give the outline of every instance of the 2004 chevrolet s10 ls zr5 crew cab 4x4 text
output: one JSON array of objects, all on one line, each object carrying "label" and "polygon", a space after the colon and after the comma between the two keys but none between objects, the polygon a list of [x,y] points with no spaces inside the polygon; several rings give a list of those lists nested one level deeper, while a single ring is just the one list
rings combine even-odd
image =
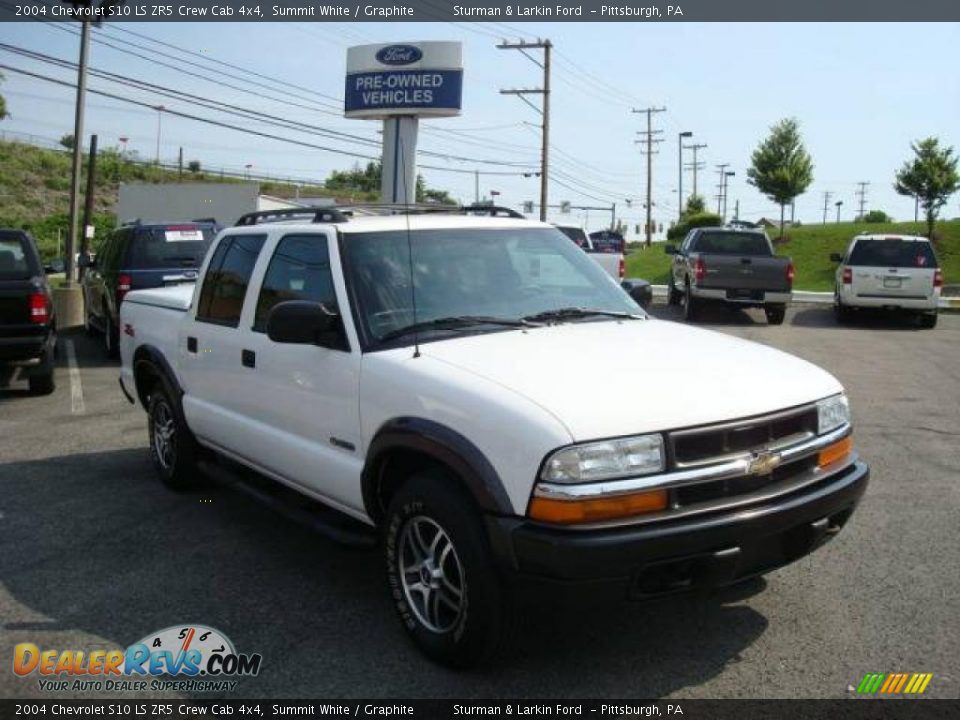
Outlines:
[{"label": "2004 chevrolet s10 ls zr5 crew cab 4x4 text", "polygon": [[464,666],[489,658],[509,634],[516,592],[529,581],[558,585],[607,584],[633,599],[728,583],[767,572],[803,556],[840,532],[866,488],[869,470],[853,450],[848,402],[837,379],[812,364],[762,345],[648,317],[612,278],[554,227],[528,220],[445,213],[368,216],[316,209],[305,218],[289,213],[253,213],[218,235],[194,285],[130,292],[121,307],[122,387],[148,411],[150,452],[161,479],[175,489],[193,483],[199,457],[228,458],[379,530],[390,593],[405,629],[424,652],[445,664]]}]

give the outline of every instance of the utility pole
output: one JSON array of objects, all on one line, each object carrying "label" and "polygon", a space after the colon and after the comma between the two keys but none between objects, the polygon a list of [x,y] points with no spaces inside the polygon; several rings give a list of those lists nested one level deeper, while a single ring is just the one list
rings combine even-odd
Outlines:
[{"label": "utility pole", "polygon": [[75,114],[74,137],[70,202],[70,223],[67,240],[65,270],[65,286],[71,287],[76,277],[75,256],[78,246],[77,237],[79,206],[79,191],[81,180],[82,150],[82,141],[84,130],[84,112],[90,37],[90,21],[83,20],[82,25]]},{"label": "utility pole", "polygon": [[162,114],[166,108],[162,105],[159,105],[154,108],[158,111],[157,122],[156,150],[155,163],[158,167],[160,163],[160,150],[161,134]]},{"label": "utility pole", "polygon": [[734,220],[739,222],[739,200],[738,198],[735,202]]},{"label": "utility pole", "polygon": [[726,171],[723,176],[723,201],[721,219],[724,224],[726,223],[727,211],[727,205],[729,182],[729,178],[735,176],[735,172],[731,171]]},{"label": "utility pole", "polygon": [[828,205],[833,194],[831,191],[826,191],[823,193],[824,197],[823,224],[825,225],[827,222]]},{"label": "utility pole", "polygon": [[836,223],[839,224],[840,220],[840,209],[843,204],[843,200],[840,200],[835,203],[836,209]]},{"label": "utility pole", "polygon": [[718,194],[716,195],[717,201],[717,214],[721,216],[721,211],[724,192],[724,188],[726,173],[726,168],[730,166],[730,163],[723,163],[715,165],[720,178],[718,186]]},{"label": "utility pole", "polygon": [[[553,43],[548,39],[542,40],[538,39],[532,42],[522,41],[512,43],[504,41],[496,48],[518,50],[543,70],[543,82],[542,87],[510,90],[500,90],[501,94],[516,95],[542,116],[541,177],[540,220],[546,222],[548,201],[549,143],[551,52]],[[540,109],[524,97],[530,94],[536,94],[541,95],[542,100]],[[543,59],[542,63],[526,51],[532,49],[539,49],[543,51]]]},{"label": "utility pole", "polygon": [[183,175],[183,149],[184,148],[180,147],[178,157],[178,181],[182,183]]},{"label": "utility pole", "polygon": [[919,218],[919,195],[915,196],[915,222],[918,222]]},{"label": "utility pole", "polygon": [[94,133],[91,137],[87,169],[87,184],[84,211],[82,220],[83,234],[79,251],[83,255],[89,255],[90,242],[93,238],[93,227],[92,217],[94,208],[97,148],[98,144],[98,136]]},{"label": "utility pole", "polygon": [[693,186],[692,195],[697,196],[697,178],[698,170],[705,167],[705,163],[699,163],[697,159],[699,149],[706,148],[707,144],[695,144],[684,146],[684,149],[689,149],[693,151],[693,163],[687,165],[688,168],[692,168],[693,176]]},{"label": "utility pole", "polygon": [[870,181],[862,181],[857,183],[859,189],[855,192],[859,199],[859,217],[861,221],[863,220],[866,202],[866,188],[870,185]]},{"label": "utility pole", "polygon": [[646,170],[646,215],[645,242],[648,247],[652,244],[652,164],[652,156],[655,152],[653,148],[654,143],[662,142],[662,139],[654,139],[653,135],[662,133],[662,130],[652,130],[652,114],[660,112],[666,112],[666,107],[651,107],[643,109],[633,109],[633,113],[645,113],[647,117],[647,128],[645,132],[646,138],[642,141],[646,146],[644,153],[647,157]]},{"label": "utility pole", "polygon": [[475,204],[479,203],[480,198],[479,195],[479,191],[480,177],[479,170],[474,170],[475,182],[475,201],[474,199]]},{"label": "utility pole", "polygon": [[682,220],[684,202],[683,193],[683,163],[682,159],[683,143],[683,138],[688,137],[692,137],[693,133],[689,131],[678,132],[678,222]]}]

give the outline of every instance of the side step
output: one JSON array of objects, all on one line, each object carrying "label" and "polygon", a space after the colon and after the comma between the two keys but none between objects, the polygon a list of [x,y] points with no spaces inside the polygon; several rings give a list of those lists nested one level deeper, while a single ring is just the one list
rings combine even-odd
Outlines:
[{"label": "side step", "polygon": [[371,548],[377,544],[377,534],[375,529],[340,512],[242,466],[224,458],[212,461],[202,460],[198,463],[199,469],[208,477],[224,487],[243,493],[288,519],[301,525],[341,545],[359,548]]}]

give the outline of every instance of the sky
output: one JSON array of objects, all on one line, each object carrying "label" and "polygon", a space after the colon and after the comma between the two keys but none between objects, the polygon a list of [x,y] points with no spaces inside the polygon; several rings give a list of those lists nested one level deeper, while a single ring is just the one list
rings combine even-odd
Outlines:
[{"label": "sky", "polygon": [[[897,219],[913,219],[914,202],[893,191],[894,172],[911,156],[910,142],[930,135],[960,147],[960,91],[955,56],[960,40],[960,24],[724,23],[270,23],[116,23],[95,31],[89,66],[202,97],[355,136],[349,139],[271,126],[91,77],[89,87],[143,102],[360,155],[378,156],[378,122],[341,117],[346,48],[359,43],[458,40],[464,45],[464,97],[461,117],[421,121],[418,161],[427,183],[469,203],[475,198],[477,169],[481,198],[498,191],[497,204],[514,206],[539,199],[539,178],[521,175],[539,169],[540,116],[517,97],[499,94],[502,88],[537,87],[543,79],[539,68],[518,52],[496,49],[500,39],[549,38],[555,47],[552,80],[550,204],[568,201],[574,206],[617,207],[617,216],[632,225],[643,221],[647,166],[636,142],[647,118],[633,109],[667,107],[652,119],[662,141],[653,160],[653,219],[666,226],[678,213],[678,132],[694,132],[689,142],[704,143],[697,189],[716,210],[717,163],[729,163],[728,216],[738,200],[741,218],[779,217],[779,208],[745,182],[751,153],[779,118],[796,117],[814,165],[814,183],[796,202],[796,218],[806,224],[822,222],[825,192],[832,193],[828,216],[851,219],[858,209],[857,182],[867,181],[866,209],[881,209]],[[119,146],[119,137],[128,137],[127,149],[153,159],[159,137],[161,160],[173,162],[182,146],[185,159],[228,170],[321,181],[331,172],[366,160],[250,135],[164,114],[159,123],[157,111],[92,94],[87,99],[86,134],[98,133],[101,146]],[[1,89],[12,117],[0,122],[0,132],[13,139],[31,134],[38,142],[54,142],[73,130],[74,89],[7,71]],[[79,44],[75,24],[0,23],[0,42],[76,62]],[[76,72],[0,49],[0,63],[76,83]],[[550,220],[596,230],[610,223],[610,211],[551,209]],[[942,211],[946,217],[960,216],[960,193]],[[692,175],[684,172],[683,195],[691,192]],[[259,76],[217,65],[211,61],[231,63]]]}]

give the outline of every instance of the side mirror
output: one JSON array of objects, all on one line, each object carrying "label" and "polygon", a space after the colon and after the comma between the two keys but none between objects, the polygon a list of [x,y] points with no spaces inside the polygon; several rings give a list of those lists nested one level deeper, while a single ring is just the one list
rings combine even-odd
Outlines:
[{"label": "side mirror", "polygon": [[[278,303],[269,312],[266,323],[266,333],[273,342],[293,344],[313,344],[328,347],[339,347],[343,345],[342,334],[338,332],[341,326],[339,313],[320,303],[299,300]],[[339,339],[335,342],[329,336],[336,332]]]},{"label": "side mirror", "polygon": [[830,258],[832,262],[838,263],[842,262],[843,258],[842,254],[836,253],[831,253]]},{"label": "side mirror", "polygon": [[671,244],[664,245],[664,250],[665,254],[672,255],[677,255],[677,247]]}]

